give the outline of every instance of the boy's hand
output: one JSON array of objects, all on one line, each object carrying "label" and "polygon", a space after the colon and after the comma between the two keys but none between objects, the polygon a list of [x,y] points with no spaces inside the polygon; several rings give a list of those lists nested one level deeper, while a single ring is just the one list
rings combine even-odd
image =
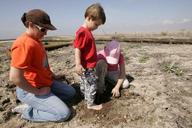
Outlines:
[{"label": "boy's hand", "polygon": [[75,69],[77,74],[81,75],[85,69],[81,66],[83,65],[76,65]]}]

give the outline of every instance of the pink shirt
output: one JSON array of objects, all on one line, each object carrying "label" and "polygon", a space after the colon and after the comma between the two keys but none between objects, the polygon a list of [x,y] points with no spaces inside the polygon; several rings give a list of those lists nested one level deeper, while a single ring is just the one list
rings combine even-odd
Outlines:
[{"label": "pink shirt", "polygon": [[[118,64],[113,64],[113,65],[106,63],[108,64],[108,71],[117,71],[120,65],[125,63],[123,54],[121,52],[120,55]],[[104,50],[100,50],[102,51],[97,52],[97,61],[98,61],[102,59],[106,61],[107,63],[106,59],[106,56]]]}]

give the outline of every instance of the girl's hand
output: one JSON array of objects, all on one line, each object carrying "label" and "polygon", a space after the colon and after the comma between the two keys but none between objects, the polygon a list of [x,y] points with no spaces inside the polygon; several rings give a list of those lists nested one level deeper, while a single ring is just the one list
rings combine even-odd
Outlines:
[{"label": "girl's hand", "polygon": [[115,87],[112,89],[112,96],[117,97],[121,96],[120,95],[119,89]]}]

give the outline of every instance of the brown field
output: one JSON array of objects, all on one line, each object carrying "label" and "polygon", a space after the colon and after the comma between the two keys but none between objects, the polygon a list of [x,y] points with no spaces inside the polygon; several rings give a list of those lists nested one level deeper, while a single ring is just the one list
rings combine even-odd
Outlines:
[{"label": "brown field", "polygon": [[[50,123],[36,123],[20,119],[20,116],[11,112],[11,109],[20,103],[16,100],[15,93],[15,86],[9,82],[8,78],[10,59],[8,50],[10,44],[1,43],[0,46],[0,124],[2,128],[34,128],[38,127],[45,128],[110,128],[114,127],[117,128],[192,128],[192,59],[192,45],[191,37],[182,37],[180,38],[166,37],[167,41],[161,40],[161,38],[154,38],[150,41],[144,41],[144,38],[133,38],[137,41],[129,40],[132,39],[125,36],[119,37],[117,39],[121,41],[121,47],[126,59],[126,73],[131,83],[130,88],[121,91],[121,98],[112,98],[105,103],[105,108],[100,111],[87,110],[82,99],[79,96],[79,92],[70,107],[73,109],[73,116],[69,121],[58,123],[48,122]],[[67,39],[63,46],[62,40],[56,41],[59,47],[55,47],[54,42],[48,42],[47,47],[53,46],[48,52],[49,62],[53,71],[57,74],[65,74],[66,80],[61,80],[66,82],[75,87],[78,93],[78,80],[77,76],[74,72],[74,55],[72,43]],[[101,38],[97,37],[97,50],[101,49],[108,40],[112,39],[112,37]],[[178,43],[174,43],[173,39],[182,40]],[[125,40],[120,40],[124,37]],[[153,41],[158,40],[157,42]]]}]

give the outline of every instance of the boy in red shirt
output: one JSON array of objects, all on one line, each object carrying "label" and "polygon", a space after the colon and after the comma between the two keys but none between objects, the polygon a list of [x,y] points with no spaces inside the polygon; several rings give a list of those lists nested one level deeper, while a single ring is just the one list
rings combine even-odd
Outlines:
[{"label": "boy in red shirt", "polygon": [[96,65],[97,59],[96,47],[94,38],[91,32],[92,31],[97,29],[100,25],[105,23],[106,19],[104,11],[100,4],[93,4],[87,8],[84,17],[85,15],[85,20],[83,25],[78,29],[76,33],[76,37],[74,41],[75,55],[75,61],[76,65],[75,69],[78,74],[79,74],[81,78],[79,79],[81,80],[80,87],[81,91],[84,95],[84,97],[87,103],[87,108],[90,109],[98,110],[102,109],[102,104],[98,105],[94,104],[95,97],[96,95],[97,87],[96,80],[97,82],[97,77],[94,70]]}]

